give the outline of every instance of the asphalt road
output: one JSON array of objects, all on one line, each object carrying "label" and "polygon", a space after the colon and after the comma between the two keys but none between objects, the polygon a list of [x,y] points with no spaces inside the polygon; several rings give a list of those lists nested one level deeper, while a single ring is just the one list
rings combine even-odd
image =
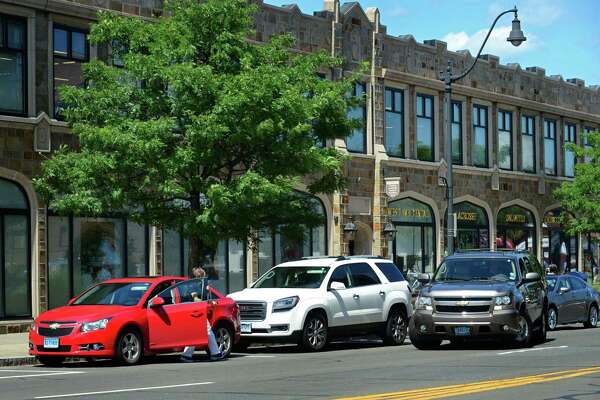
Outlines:
[{"label": "asphalt road", "polygon": [[290,346],[262,348],[251,348],[247,353],[235,354],[228,360],[212,363],[206,361],[203,354],[198,353],[198,363],[181,364],[176,356],[160,356],[140,366],[120,367],[104,361],[93,363],[70,363],[60,368],[32,367],[0,368],[0,396],[2,400],[25,399],[223,399],[233,400],[242,399],[260,400],[277,399],[333,399],[349,397],[360,399],[493,399],[600,400],[600,329],[585,329],[568,327],[551,333],[547,342],[529,349],[513,349],[507,346],[484,343],[456,347],[446,344],[434,351],[419,351],[409,344],[397,347],[386,347],[376,340],[361,339],[334,343],[324,352],[313,354],[302,353]]}]

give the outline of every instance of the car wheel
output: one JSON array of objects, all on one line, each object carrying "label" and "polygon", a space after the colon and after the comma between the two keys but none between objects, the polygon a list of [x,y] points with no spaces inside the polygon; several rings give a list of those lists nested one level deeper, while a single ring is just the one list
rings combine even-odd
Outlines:
[{"label": "car wheel", "polygon": [[587,328],[596,328],[598,323],[598,307],[594,305],[593,304],[590,308],[588,315],[588,318],[586,322],[584,322],[584,326]]},{"label": "car wheel", "polygon": [[407,335],[407,329],[406,316],[404,311],[398,308],[390,310],[388,317],[385,327],[385,331],[383,336],[383,340],[384,344],[389,345],[399,345],[403,344]]},{"label": "car wheel", "polygon": [[319,313],[313,313],[308,315],[304,324],[300,344],[303,349],[311,351],[320,351],[326,346],[328,338],[328,328],[326,319]]},{"label": "car wheel", "polygon": [[555,307],[550,307],[548,311],[547,324],[547,329],[551,331],[555,329],[557,329],[556,328],[558,324],[558,318],[557,311]]},{"label": "car wheel", "polygon": [[116,359],[121,363],[127,365],[133,365],[138,363],[142,357],[143,347],[141,335],[135,330],[131,329],[127,329],[121,333],[117,342],[116,351]]},{"label": "car wheel", "polygon": [[233,346],[234,337],[232,332],[227,326],[223,324],[219,324],[214,330],[215,337],[220,350],[225,357],[228,357],[231,353]]},{"label": "car wheel", "polygon": [[413,319],[409,324],[409,337],[414,347],[420,350],[431,350],[439,347],[442,341],[441,339],[434,338],[428,337],[424,337],[418,334]]},{"label": "car wheel", "polygon": [[532,341],[531,338],[531,322],[528,316],[522,314],[519,317],[519,332],[515,335],[514,341],[517,347],[529,347]]},{"label": "car wheel", "polygon": [[64,361],[65,361],[65,357],[55,356],[37,356],[37,360],[43,365],[49,367],[56,367],[61,366]]}]

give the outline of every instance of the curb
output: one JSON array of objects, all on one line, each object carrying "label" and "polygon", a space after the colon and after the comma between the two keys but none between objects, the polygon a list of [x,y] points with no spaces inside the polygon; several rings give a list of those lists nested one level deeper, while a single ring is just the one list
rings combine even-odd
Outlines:
[{"label": "curb", "polygon": [[19,357],[8,357],[0,358],[0,367],[17,366],[31,365],[38,364],[38,362],[34,356],[21,356]]}]

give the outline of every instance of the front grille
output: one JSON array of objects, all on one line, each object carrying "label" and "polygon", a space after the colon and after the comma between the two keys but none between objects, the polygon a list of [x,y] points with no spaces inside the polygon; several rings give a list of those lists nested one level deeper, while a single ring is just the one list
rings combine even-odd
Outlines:
[{"label": "front grille", "polygon": [[46,348],[42,345],[38,345],[36,346],[38,351],[47,352],[68,352],[71,350],[71,346],[69,345],[62,345],[57,348]]},{"label": "front grille", "polygon": [[240,319],[244,321],[263,321],[266,317],[266,302],[251,302],[245,301],[243,302],[238,302],[240,313]]},{"label": "front grille", "polygon": [[436,305],[436,311],[442,313],[478,313],[489,312],[490,308],[490,305],[484,305],[462,306],[440,305]]},{"label": "front grille", "polygon": [[68,335],[73,331],[74,327],[66,327],[62,328],[52,329],[48,327],[38,327],[38,331],[41,336],[50,337],[57,337],[66,336]]},{"label": "front grille", "polygon": [[61,325],[74,324],[77,322],[75,321],[41,321],[38,323],[43,324],[48,324],[48,325],[56,323]]}]

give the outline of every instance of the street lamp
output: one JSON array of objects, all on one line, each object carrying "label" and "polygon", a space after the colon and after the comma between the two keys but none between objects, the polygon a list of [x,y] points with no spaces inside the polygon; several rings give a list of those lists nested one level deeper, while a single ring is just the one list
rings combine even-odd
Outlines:
[{"label": "street lamp", "polygon": [[504,15],[510,13],[514,13],[514,18],[512,22],[512,29],[507,40],[515,47],[526,41],[520,26],[520,21],[517,15],[517,7],[500,13],[496,18],[490,28],[471,66],[465,71],[458,75],[452,75],[452,66],[449,59],[445,74],[443,71],[441,80],[445,83],[445,140],[445,157],[447,164],[447,174],[446,178],[447,196],[447,243],[448,255],[454,254],[454,233],[455,229],[453,215],[453,172],[452,149],[452,132],[451,103],[452,83],[463,78],[471,72],[477,62],[488,39],[498,20]]},{"label": "street lamp", "polygon": [[387,222],[384,226],[383,231],[382,233],[387,241],[392,240],[396,232],[396,230],[393,224],[389,222]]},{"label": "street lamp", "polygon": [[349,217],[349,221],[345,224],[343,228],[344,234],[347,240],[350,241],[354,240],[355,236],[356,233],[358,229],[356,225],[353,221],[353,217]]}]

